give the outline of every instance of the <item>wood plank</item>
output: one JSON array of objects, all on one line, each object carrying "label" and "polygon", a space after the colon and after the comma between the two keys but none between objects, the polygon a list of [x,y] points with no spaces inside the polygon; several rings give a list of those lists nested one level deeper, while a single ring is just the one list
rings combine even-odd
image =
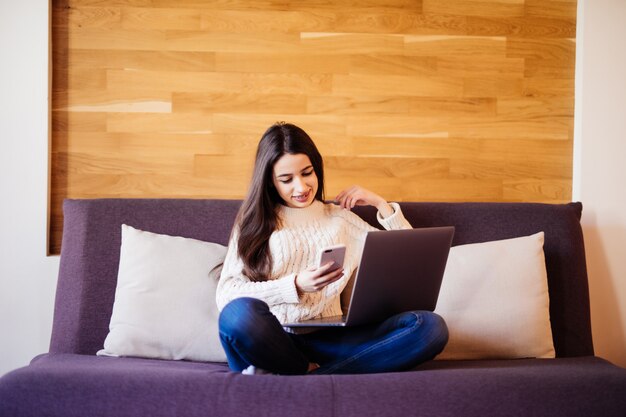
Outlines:
[{"label": "wood plank", "polygon": [[78,7],[68,6],[66,10],[60,11],[57,2],[53,2],[56,12],[52,13],[51,20],[52,27],[56,29],[61,27],[68,28],[79,28],[85,26],[112,29],[118,29],[121,25],[121,8],[105,6],[101,7]]},{"label": "wood plank", "polygon": [[113,31],[101,28],[70,28],[67,46],[71,49],[160,51],[211,52],[237,52],[246,53],[265,52],[270,53],[279,51],[288,52],[297,52],[300,47],[300,36],[296,34],[271,33],[247,35],[228,33],[210,33],[188,30],[164,30],[160,29],[142,30],[121,29]]},{"label": "wood plank", "polygon": [[348,135],[361,136],[375,136],[380,138],[397,137],[409,137],[416,138],[437,136],[436,137],[449,137],[449,120],[442,117],[436,118],[430,117],[408,116],[381,116],[376,118],[366,115],[363,116],[352,116],[346,117],[347,131]]},{"label": "wood plank", "polygon": [[359,157],[355,156],[331,156],[324,159],[325,169],[341,177],[350,177],[357,178],[362,176],[366,171],[368,178],[380,178],[393,180],[396,179],[404,181],[432,178],[444,178],[448,177],[450,168],[450,160],[442,158],[435,159],[431,158],[407,157],[403,156],[363,156]]},{"label": "wood plank", "polygon": [[528,58],[525,61],[524,77],[528,79],[537,78],[569,79],[573,80],[575,76],[575,64],[574,59],[562,60],[553,60]]},{"label": "wood plank", "polygon": [[282,33],[260,33],[248,34],[226,33],[210,33],[198,31],[165,31],[163,42],[159,44],[161,49],[180,51],[236,52],[239,53],[297,53],[301,51],[300,34]]},{"label": "wood plank", "polygon": [[413,35],[379,34],[365,33],[367,34],[355,33],[317,32],[302,32],[300,35],[300,45],[301,50],[313,53],[336,54],[373,54],[377,53],[394,54],[402,54],[405,50],[405,44],[404,37]]},{"label": "wood plank", "polygon": [[243,90],[244,84],[241,74],[233,73],[205,72],[159,71],[110,70],[107,70],[107,88],[112,91],[126,91],[131,90],[144,91],[148,90],[166,92],[221,92],[226,93]]},{"label": "wood plank", "polygon": [[367,114],[372,115],[409,113],[411,102],[411,97],[385,96],[376,96],[372,95],[362,96],[332,96],[320,95],[316,96],[310,95],[306,97],[306,111],[302,113],[313,114],[342,115]]},{"label": "wood plank", "polygon": [[163,133],[198,134],[212,132],[212,118],[207,116],[199,117],[193,114],[186,113],[176,114],[127,113],[107,113],[106,120],[106,132],[123,132],[142,133],[146,132]]},{"label": "wood plank", "polygon": [[[174,7],[211,9],[244,10],[317,10],[321,9],[330,10],[351,10],[358,11],[369,10],[373,12],[379,12],[404,10],[421,13],[422,9],[422,0],[390,0],[383,2],[379,0],[344,0],[340,2],[336,2],[331,0],[310,0],[305,2],[290,0],[285,1],[267,0],[234,0],[207,2],[204,0],[178,0],[174,2],[170,0],[151,0],[151,4],[155,7],[164,7],[162,6]],[[80,0],[83,1],[98,1],[96,0]]]},{"label": "wood plank", "polygon": [[507,139],[511,138],[522,139],[534,139],[543,140],[547,139],[556,140],[569,140],[571,136],[571,132],[573,125],[571,117],[557,115],[551,116],[549,115],[544,117],[535,119],[526,119],[513,116],[497,116],[491,120],[486,118],[476,119],[460,119],[454,120],[449,129],[450,136],[457,137],[496,138]]},{"label": "wood plank", "polygon": [[[377,75],[384,76],[389,75],[414,76],[434,76],[438,74],[437,69],[438,60],[434,57],[417,56],[368,54],[369,55],[353,55],[349,57],[349,72],[352,74]],[[335,74],[339,71],[333,71]]]},{"label": "wood plank", "polygon": [[498,17],[468,16],[466,24],[466,34],[472,36],[505,36],[520,37],[543,38],[576,38],[576,23],[575,19],[567,19],[560,16],[552,17],[537,17],[533,16],[513,17]]},{"label": "wood plank", "polygon": [[[536,119],[548,116],[566,117],[572,122],[574,114],[574,104],[572,100],[568,98],[500,98],[497,103],[497,114],[510,119],[517,119],[521,120]],[[568,122],[568,126],[571,124]]]},{"label": "wood plank", "polygon": [[102,69],[73,68],[65,70],[60,69],[53,74],[52,81],[52,91],[60,91],[85,89],[98,90],[106,87],[106,71]]},{"label": "wood plank", "polygon": [[[518,81],[524,77],[525,60],[521,58],[508,58],[501,56],[492,56],[486,57],[446,56],[444,57],[437,57],[437,75],[445,77],[485,79],[496,80],[507,80]],[[488,97],[499,96],[495,93],[486,95]]]},{"label": "wood plank", "polygon": [[279,10],[259,9],[255,10],[213,9],[205,9],[200,11],[201,21],[200,29],[207,32],[220,33],[246,34],[269,33],[298,33],[304,31],[311,31],[324,30],[335,26],[336,16],[331,12],[318,13],[290,10]]},{"label": "wood plank", "polygon": [[316,137],[321,134],[337,136],[346,136],[346,127],[342,117],[334,115],[297,115],[297,116],[286,114],[249,114],[217,113],[213,115],[213,133],[220,134],[235,134],[250,135],[258,139],[265,130],[278,121],[284,121],[296,124],[307,132],[312,137]]},{"label": "wood plank", "polygon": [[449,98],[443,97],[439,98],[427,97],[410,97],[409,112],[417,116],[432,116],[455,117],[472,115],[472,117],[491,116],[496,114],[496,98],[473,97],[459,98]]},{"label": "wood plank", "polygon": [[525,0],[524,5],[526,17],[527,16],[556,17],[565,19],[576,20],[577,16],[577,1],[564,1],[560,0],[556,1],[536,0]]},{"label": "wood plank", "polygon": [[198,93],[231,93],[235,91],[256,91],[261,94],[317,94],[330,92],[332,85],[331,76],[326,74],[262,74],[249,73],[209,72],[205,73],[197,72],[186,73],[161,71],[130,71],[108,70],[107,75],[107,86],[110,90],[117,91],[130,89],[143,91],[147,90]]},{"label": "wood plank", "polygon": [[575,58],[576,43],[574,39],[542,39],[520,38],[507,38],[506,47],[506,57],[517,57],[544,60],[566,60],[573,62]]},{"label": "wood plank", "polygon": [[382,138],[393,137],[411,137],[415,138],[428,137],[458,137],[540,139],[569,140],[570,131],[573,126],[571,122],[572,118],[561,114],[547,114],[529,119],[517,113],[478,118],[473,116],[463,117],[383,116],[376,118],[365,116],[346,116],[347,130],[349,135],[363,136],[368,135]]},{"label": "wood plank", "polygon": [[[335,146],[331,155],[399,155],[429,158],[447,158],[451,160],[466,159],[516,161],[531,160],[544,165],[561,164],[565,161],[571,164],[572,143],[569,141],[545,139],[541,140],[509,138],[505,139],[499,138],[494,139],[426,136],[417,138],[407,137],[386,137],[382,140],[373,136],[352,136],[347,138],[335,137]],[[319,134],[313,139],[317,142],[333,139]]]},{"label": "wood plank", "polygon": [[449,179],[426,179],[428,180],[404,181],[400,184],[401,198],[397,201],[421,201],[444,202],[462,202],[473,201],[494,202],[503,200],[503,193],[502,180]]},{"label": "wood plank", "polygon": [[121,9],[121,27],[125,30],[201,30],[201,12],[196,9],[173,8],[169,7],[159,8],[153,7],[149,8],[143,7],[139,8],[133,7],[125,7]]},{"label": "wood plank", "polygon": [[487,74],[482,76],[475,76],[469,77],[463,80],[463,95],[467,97],[519,97],[524,92],[524,80],[520,79],[500,79],[488,76]]},{"label": "wood plank", "polygon": [[101,89],[80,89],[54,92],[52,98],[52,110],[61,110],[75,112],[136,112],[159,113],[170,113],[172,110],[172,102],[171,93],[155,91],[119,91],[113,92],[109,90]]},{"label": "wood plank", "polygon": [[392,11],[409,11],[417,13],[422,13],[422,0],[388,0],[384,2],[377,0],[345,0],[339,3],[328,0],[310,0],[306,2],[296,1],[254,0],[235,0],[207,2],[203,0],[77,0],[61,0],[56,2],[62,8],[70,4],[75,7],[82,6],[100,6],[104,4],[111,6],[121,6],[167,8],[205,9],[214,10],[295,10],[316,10],[320,9],[335,10],[347,10],[379,12]]},{"label": "wood plank", "polygon": [[523,95],[527,97],[549,97],[568,98],[573,101],[575,84],[573,79],[556,79],[549,77],[534,77],[532,78],[525,78],[523,81]]},{"label": "wood plank", "polygon": [[51,111],[51,128],[54,136],[55,132],[67,132],[71,131],[80,132],[91,132],[104,131],[106,126],[106,113],[81,112]]},{"label": "wood plank", "polygon": [[303,53],[291,54],[264,53],[264,54],[257,53],[243,54],[237,53],[217,52],[215,58],[215,70],[219,72],[275,73],[336,73],[345,74],[349,72],[351,65],[351,60],[349,56],[338,55],[327,55]]},{"label": "wood plank", "polygon": [[448,0],[444,1],[434,0],[423,0],[423,9],[424,13],[438,13],[459,14],[467,16],[488,16],[499,17],[524,16],[525,11],[524,6],[525,0]]},{"label": "wood plank", "polygon": [[65,9],[72,7],[101,7],[106,5],[109,7],[153,7],[153,0],[55,0],[55,4],[60,8]]},{"label": "wood plank", "polygon": [[316,74],[312,73],[294,74],[285,74],[281,73],[269,74],[257,74],[251,73],[242,75],[243,91],[255,91],[262,94],[289,94],[293,95],[298,94],[327,94],[331,92],[333,80],[331,74]]},{"label": "wood plank", "polygon": [[503,181],[503,197],[505,201],[521,202],[526,201],[530,198],[534,201],[552,201],[556,203],[565,203],[571,201],[571,180],[547,179],[519,179],[517,180],[507,180]]},{"label": "wood plank", "polygon": [[201,30],[218,33],[234,33],[245,34],[268,33],[334,32],[340,33],[417,34],[465,34],[466,17],[462,16],[427,14],[427,15],[406,10],[379,11],[373,12],[369,10],[354,10],[346,11],[342,9],[306,10],[259,10],[207,10],[201,12]]},{"label": "wood plank", "polygon": [[334,75],[332,91],[334,95],[348,96],[379,95],[416,96],[447,97],[459,97],[463,95],[463,80],[459,79],[440,77],[427,77],[389,76],[378,76],[355,74],[348,75]]},{"label": "wood plank", "polygon": [[400,115],[405,114],[414,116],[441,116],[448,118],[469,115],[476,117],[487,116],[492,116],[496,114],[496,100],[490,98],[414,97],[376,96],[344,97],[308,96],[307,103],[307,114],[370,115],[374,114],[383,115]]},{"label": "wood plank", "polygon": [[198,112],[210,114],[215,113],[278,113],[297,114],[306,113],[307,103],[306,95],[274,94],[228,93],[172,93],[172,100],[173,112],[180,113]]},{"label": "wood plank", "polygon": [[247,184],[242,184],[229,180],[227,176],[200,178],[162,174],[85,174],[77,181],[69,181],[65,193],[70,198],[204,198],[241,199],[245,194]]},{"label": "wood plank", "polygon": [[410,28],[399,33],[426,35],[467,35],[467,16],[463,16],[452,14],[441,14],[428,12],[416,15],[415,19]]},{"label": "wood plank", "polygon": [[78,184],[80,184],[79,178],[85,175],[143,175],[147,174],[180,175],[190,175],[193,171],[193,155],[170,155],[163,153],[140,156],[132,156],[120,154],[111,154],[107,155],[83,153],[69,152],[62,156],[66,163],[69,179],[76,179]]},{"label": "wood plank", "polygon": [[68,39],[67,46],[70,50],[77,49],[102,50],[144,50],[153,51],[167,49],[171,48],[162,48],[167,39],[165,31],[157,30],[112,30],[105,28],[93,27],[70,27],[68,34]]},{"label": "wood plank", "polygon": [[54,54],[55,74],[57,69],[74,68],[72,69],[85,68],[92,69],[99,68],[126,70],[139,70],[181,72],[211,72],[216,70],[215,61],[215,53],[207,52],[148,51],[142,51],[104,50],[74,49],[69,54],[67,48],[64,54]]},{"label": "wood plank", "polygon": [[507,51],[507,37],[499,37],[443,35],[404,35],[404,54],[408,56],[438,56],[440,57],[451,56],[455,57],[462,56],[475,58],[477,56],[497,56],[504,57]]},{"label": "wood plank", "polygon": [[194,160],[194,168],[193,175],[197,178],[220,178],[224,179],[224,183],[220,183],[220,187],[233,187],[241,190],[245,190],[251,179],[255,155],[253,151],[248,153],[232,155],[195,155]]},{"label": "wood plank", "polygon": [[136,157],[154,155],[169,155],[190,157],[198,154],[217,155],[249,153],[254,154],[260,135],[256,136],[246,135],[219,134],[154,133],[104,132],[67,132],[62,135],[52,135],[52,146],[56,152],[66,154],[70,152],[108,156],[120,155]]},{"label": "wood plank", "polygon": [[571,162],[547,164],[532,160],[526,159],[501,158],[493,159],[455,159],[450,160],[450,178],[475,179],[510,179],[526,178],[536,180],[551,179],[571,180],[573,168]]}]

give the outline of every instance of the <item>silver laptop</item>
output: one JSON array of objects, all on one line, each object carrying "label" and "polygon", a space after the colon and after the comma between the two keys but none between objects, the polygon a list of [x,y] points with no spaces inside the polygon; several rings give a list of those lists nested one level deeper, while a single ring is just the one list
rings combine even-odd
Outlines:
[{"label": "silver laptop", "polygon": [[454,226],[402,230],[374,231],[367,234],[350,301],[347,315],[307,320],[298,322],[283,324],[284,327],[305,327],[354,326],[381,322],[398,313],[415,310],[424,310],[433,311],[436,305],[447,260],[454,233]]}]

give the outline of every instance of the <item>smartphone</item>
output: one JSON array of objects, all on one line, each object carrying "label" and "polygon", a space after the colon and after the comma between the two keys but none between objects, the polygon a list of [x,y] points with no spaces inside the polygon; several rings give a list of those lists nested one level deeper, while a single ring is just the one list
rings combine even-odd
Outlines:
[{"label": "smartphone", "polygon": [[346,246],[342,244],[330,246],[323,248],[320,252],[318,266],[320,267],[332,261],[334,263],[331,267],[328,272],[330,272],[343,267],[344,260],[345,256]]}]

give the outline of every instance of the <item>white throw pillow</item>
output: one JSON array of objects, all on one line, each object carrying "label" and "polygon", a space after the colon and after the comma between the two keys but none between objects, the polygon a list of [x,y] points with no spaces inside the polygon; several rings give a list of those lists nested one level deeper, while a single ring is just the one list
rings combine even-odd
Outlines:
[{"label": "white throw pillow", "polygon": [[449,331],[449,343],[437,359],[536,358],[555,358],[550,322],[548,285],[543,247],[544,233],[540,232],[530,236],[504,240],[458,246],[451,248],[436,310],[446,321]]},{"label": "white throw pillow", "polygon": [[226,358],[219,340],[217,324],[218,312],[215,300],[215,292],[226,250],[224,246],[192,239],[158,234],[139,230],[122,224],[122,239],[118,277],[114,305],[108,333],[102,350],[96,353],[102,356],[129,356],[181,360],[225,362]]}]

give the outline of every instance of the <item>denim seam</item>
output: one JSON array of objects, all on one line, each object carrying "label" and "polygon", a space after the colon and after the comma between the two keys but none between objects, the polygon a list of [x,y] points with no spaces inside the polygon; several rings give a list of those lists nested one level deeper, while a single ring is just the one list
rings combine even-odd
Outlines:
[{"label": "denim seam", "polygon": [[[333,366],[318,374],[326,374],[331,373],[340,368],[353,362],[375,349],[393,342],[400,338],[405,336],[416,330],[416,326],[415,324],[410,327],[402,331],[396,335],[392,337],[375,344],[364,350],[354,355],[349,357]],[[420,320],[420,316],[413,312],[409,312],[416,317],[416,325]]]},{"label": "denim seam", "polygon": [[235,338],[220,331],[219,332],[220,338],[224,338],[222,339],[236,352],[238,356],[240,361],[244,362],[250,366],[250,362],[245,358],[241,355],[240,350],[237,346],[237,342]]}]

